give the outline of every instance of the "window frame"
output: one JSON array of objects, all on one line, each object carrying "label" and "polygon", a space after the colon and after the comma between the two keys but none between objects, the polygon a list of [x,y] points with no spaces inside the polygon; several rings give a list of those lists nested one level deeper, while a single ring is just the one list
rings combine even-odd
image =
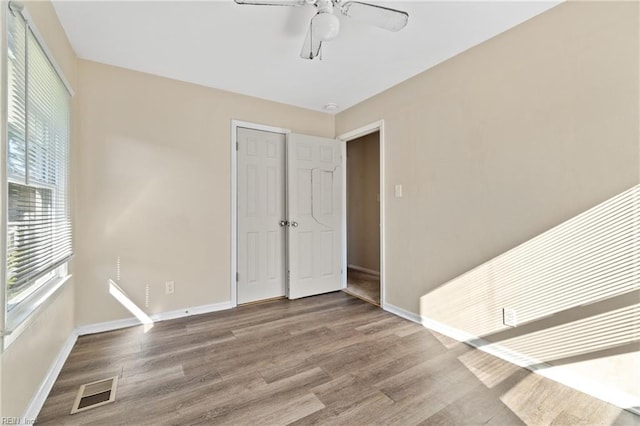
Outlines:
[{"label": "window frame", "polygon": [[[3,5],[0,15],[3,30],[0,39],[1,70],[0,72],[2,88],[0,138],[0,180],[3,187],[0,193],[0,232],[3,243],[0,249],[0,256],[4,265],[0,268],[0,279],[2,283],[1,298],[3,304],[2,311],[1,326],[2,348],[6,349],[24,330],[35,316],[36,311],[56,294],[71,277],[69,270],[69,259],[39,279],[44,281],[30,292],[9,311],[7,281],[7,247],[8,225],[7,205],[9,200],[8,193],[9,182],[7,157],[8,141],[8,52],[8,40],[7,36],[9,13],[20,14],[26,22],[27,31],[31,31],[35,40],[59,77],[70,96],[69,109],[69,126],[68,143],[70,148],[72,143],[73,118],[72,113],[74,92],[72,88],[36,26],[26,7],[19,2],[9,1]],[[67,199],[71,215],[72,236],[73,234],[73,221],[71,193],[71,183],[67,181]],[[71,147],[67,153],[68,157],[67,165],[70,176],[71,173]]]}]

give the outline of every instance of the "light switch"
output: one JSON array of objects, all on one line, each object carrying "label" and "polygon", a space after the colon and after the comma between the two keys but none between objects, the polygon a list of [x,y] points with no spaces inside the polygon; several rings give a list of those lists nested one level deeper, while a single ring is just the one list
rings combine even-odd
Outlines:
[{"label": "light switch", "polygon": [[396,184],[395,187],[395,196],[396,198],[400,198],[403,196],[402,185],[400,184]]}]

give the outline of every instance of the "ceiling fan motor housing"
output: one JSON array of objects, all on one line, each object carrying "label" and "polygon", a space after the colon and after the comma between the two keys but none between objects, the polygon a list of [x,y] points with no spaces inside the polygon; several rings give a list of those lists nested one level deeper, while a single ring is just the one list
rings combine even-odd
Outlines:
[{"label": "ceiling fan motor housing", "polygon": [[312,20],[312,30],[319,39],[323,41],[328,41],[334,39],[338,35],[340,28],[340,21],[337,16],[330,12],[319,12]]}]

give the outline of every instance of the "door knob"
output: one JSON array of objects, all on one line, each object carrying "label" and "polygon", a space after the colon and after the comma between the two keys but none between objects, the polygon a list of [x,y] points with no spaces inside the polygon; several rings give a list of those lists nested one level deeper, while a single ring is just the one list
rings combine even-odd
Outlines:
[{"label": "door knob", "polygon": [[292,221],[290,225],[292,227],[296,228],[298,227],[298,223],[294,221]]},{"label": "door knob", "polygon": [[283,227],[288,226],[289,224],[289,222],[285,220],[281,220],[279,223],[280,226]]}]

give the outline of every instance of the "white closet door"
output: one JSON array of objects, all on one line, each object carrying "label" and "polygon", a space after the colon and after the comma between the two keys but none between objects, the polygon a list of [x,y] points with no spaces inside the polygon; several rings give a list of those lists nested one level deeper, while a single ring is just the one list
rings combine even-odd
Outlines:
[{"label": "white closet door", "polygon": [[341,252],[342,242],[342,193],[343,189],[342,174],[342,141],[295,134],[289,134],[287,153],[287,184],[289,229],[288,236],[289,298],[293,299],[328,292],[341,290],[342,260]]},{"label": "white closet door", "polygon": [[246,303],[285,295],[285,243],[286,227],[281,222],[286,218],[285,203],[285,155],[286,135],[238,127],[237,132],[238,149],[237,164],[238,197],[237,202],[238,228],[237,233],[238,303]]}]

